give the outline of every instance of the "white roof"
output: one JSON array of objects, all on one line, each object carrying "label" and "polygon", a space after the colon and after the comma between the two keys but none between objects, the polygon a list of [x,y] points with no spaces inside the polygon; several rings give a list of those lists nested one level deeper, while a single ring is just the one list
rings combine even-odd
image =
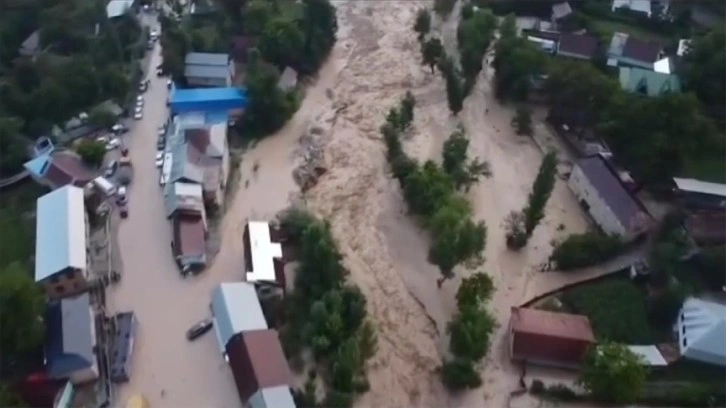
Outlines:
[{"label": "white roof", "polygon": [[689,39],[680,39],[678,44],[677,55],[677,56],[681,57],[685,55],[689,49],[690,48],[691,40]]},{"label": "white roof", "polygon": [[681,355],[685,358],[722,366],[726,366],[726,318],[726,306],[713,302],[695,298],[688,298],[684,303],[678,321],[679,349]]},{"label": "white roof", "polygon": [[203,194],[201,185],[197,184],[181,182],[177,182],[173,184],[174,192],[175,196],[192,197],[197,197],[201,199]]},{"label": "white roof", "polygon": [[86,258],[86,215],[84,203],[84,193],[82,188],[68,185],[42,196],[37,200],[36,231],[35,282],[39,282],[69,267],[85,270],[87,265]]},{"label": "white roof", "polygon": [[273,258],[282,258],[282,250],[280,244],[271,242],[269,224],[268,222],[250,221],[248,224],[252,263],[252,271],[247,271],[246,278],[248,282],[267,281],[275,281],[276,279]]},{"label": "white roof", "polygon": [[111,0],[107,5],[106,9],[107,17],[112,18],[118,17],[124,14],[133,4],[135,0]]},{"label": "white roof", "polygon": [[296,406],[292,397],[289,386],[284,385],[282,386],[268,387],[257,390],[249,399],[248,402],[251,408],[295,408]]},{"label": "white roof", "polygon": [[687,192],[691,192],[726,197],[726,184],[713,183],[687,178],[673,178],[674,182],[679,190]]},{"label": "white roof", "polygon": [[669,365],[656,346],[652,345],[643,346],[637,345],[627,345],[628,349],[635,354],[641,357],[647,366],[666,366]]},{"label": "white roof", "polygon": [[659,60],[654,63],[653,71],[659,73],[667,74],[671,74],[672,69],[671,66],[670,57],[666,57]]},{"label": "white roof", "polygon": [[226,345],[233,336],[244,331],[259,330],[264,330],[268,328],[257,294],[255,287],[248,283],[241,282],[223,283],[212,290],[212,312],[214,320],[214,326],[220,348],[223,354],[226,350]]},{"label": "white roof", "polygon": [[623,8],[628,8],[633,11],[638,11],[647,14],[650,18],[651,12],[651,0],[613,0],[612,5],[612,11],[614,11],[618,8],[625,7]]}]

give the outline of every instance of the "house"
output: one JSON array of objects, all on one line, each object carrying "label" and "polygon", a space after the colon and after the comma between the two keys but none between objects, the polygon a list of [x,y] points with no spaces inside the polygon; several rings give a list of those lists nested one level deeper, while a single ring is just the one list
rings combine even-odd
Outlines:
[{"label": "house", "polygon": [[684,302],[677,323],[679,346],[681,356],[686,359],[726,367],[726,318],[726,306],[715,302],[691,297]]},{"label": "house", "polygon": [[689,178],[673,178],[676,188],[676,194],[678,195],[682,205],[690,209],[703,209],[722,210],[726,208],[726,184],[708,182]]},{"label": "house", "polygon": [[28,36],[22,43],[18,51],[21,56],[30,57],[35,57],[40,51],[40,30],[36,30]]},{"label": "house", "polygon": [[172,252],[178,265],[181,269],[183,274],[200,271],[206,267],[207,260],[206,255],[206,248],[207,226],[205,218],[197,211],[177,211],[172,218],[173,239],[172,244]]},{"label": "house", "polygon": [[644,364],[649,367],[666,367],[669,363],[666,358],[661,351],[656,345],[628,345],[627,348],[634,354],[639,357]]},{"label": "house", "polygon": [[[229,173],[229,159],[226,147],[226,138],[222,142],[216,143],[216,147],[210,147],[212,143],[207,144],[204,151],[200,151],[200,142],[195,143],[192,138],[196,138],[208,140],[213,138],[210,131],[198,128],[196,134],[192,134],[191,129],[187,129],[190,134],[188,142],[172,147],[171,153],[173,158],[168,183],[182,182],[198,184],[202,185],[204,203],[208,208],[215,209],[220,207],[224,200],[224,191]],[[213,152],[206,155],[211,149]],[[226,137],[226,129],[223,135]],[[227,125],[223,125],[225,130]],[[218,146],[220,150],[215,150]]]},{"label": "house", "polygon": [[552,312],[527,308],[512,307],[509,325],[508,338],[510,357],[514,361],[567,368],[575,368],[579,366],[589,349],[595,345],[595,338],[589,320],[586,316]]},{"label": "house", "polygon": [[227,358],[227,346],[234,336],[245,331],[266,330],[268,326],[254,286],[244,282],[236,282],[232,283],[222,283],[215,287],[212,292],[211,310],[214,322],[214,327],[221,353]]},{"label": "house", "polygon": [[51,189],[56,189],[68,185],[80,187],[85,185],[95,177],[95,171],[89,168],[78,155],[70,151],[60,151],[52,149],[48,149],[46,153],[40,155],[30,160],[24,164],[24,168],[28,171],[33,179],[38,183]]},{"label": "house", "polygon": [[185,76],[189,85],[193,87],[228,87],[232,85],[235,74],[235,65],[233,60],[231,60],[228,54],[214,53],[201,53],[191,52],[186,55],[185,60]]},{"label": "house", "polygon": [[227,354],[229,358],[229,362],[241,401],[253,408],[273,407],[278,408],[296,408],[290,389],[292,378],[291,372],[280,343],[278,332],[273,329],[264,329],[243,332],[235,336],[227,345]]},{"label": "house", "polygon": [[278,88],[284,91],[288,91],[294,89],[297,85],[297,81],[298,73],[292,68],[287,66],[281,75],[278,82]]},{"label": "house", "polygon": [[571,189],[581,204],[605,233],[619,235],[627,240],[637,237],[646,232],[651,228],[653,222],[652,218],[640,201],[629,192],[617,172],[603,155],[595,155],[578,160],[571,173],[568,184]]},{"label": "house", "polygon": [[243,234],[244,254],[246,272],[245,277],[247,282],[254,283],[258,289],[258,294],[261,299],[278,294],[283,294],[286,286],[282,248],[280,243],[272,242],[269,222],[251,221],[246,224]]},{"label": "house", "polygon": [[97,380],[99,376],[99,371],[95,353],[96,343],[96,332],[95,319],[88,294],[82,294],[77,296],[49,302],[46,309],[46,330],[45,353],[46,369],[49,377],[53,379],[67,379],[74,384],[81,384]]},{"label": "house", "polygon": [[199,184],[184,182],[167,183],[165,193],[165,201],[167,218],[172,218],[177,212],[199,212],[206,219],[203,196],[202,186]]},{"label": "house", "polygon": [[572,14],[572,10],[569,3],[567,1],[553,4],[551,8],[551,21],[554,25],[559,21],[564,19]]},{"label": "house", "polygon": [[584,34],[578,34],[562,33],[560,36],[557,51],[557,56],[583,60],[590,60],[594,59],[598,50],[598,40],[594,37]]},{"label": "house", "polygon": [[247,105],[247,98],[246,91],[238,88],[213,88],[181,89],[173,88],[170,97],[170,107],[173,114],[179,114],[193,112],[227,112],[231,114],[242,111]]},{"label": "house", "polygon": [[640,13],[644,16],[651,17],[652,13],[651,0],[613,0],[611,6],[611,11],[615,12],[619,9],[624,9],[629,10],[633,12]]},{"label": "house", "polygon": [[630,67],[619,67],[619,76],[621,88],[631,93],[639,93],[651,97],[660,96],[669,93],[679,93],[681,89],[680,81],[677,75],[671,74],[666,74],[640,68]]},{"label": "house", "polygon": [[716,246],[726,244],[726,210],[709,210],[692,212],[685,219],[684,227],[694,241],[701,247],[708,246]]},{"label": "house", "polygon": [[680,39],[679,41],[677,50],[676,55],[679,57],[684,57],[688,52],[690,48],[691,43],[691,39]]},{"label": "house", "polygon": [[554,55],[557,50],[557,45],[559,41],[560,34],[556,32],[533,30],[523,30],[522,34],[528,41],[532,43],[543,52]]},{"label": "house", "polygon": [[621,66],[629,66],[652,70],[655,63],[661,58],[662,48],[659,44],[643,41],[624,33],[615,32],[613,35],[607,54],[608,60],[607,65],[612,67]]},{"label": "house", "polygon": [[107,3],[106,9],[106,14],[108,19],[113,19],[122,16],[130,10],[130,12],[135,13],[137,12],[137,5],[136,0],[112,0]]},{"label": "house", "polygon": [[137,320],[133,312],[123,312],[116,315],[114,320],[116,327],[111,351],[110,372],[111,381],[119,383],[129,381],[131,374],[131,367],[137,327]]},{"label": "house", "polygon": [[48,297],[52,299],[56,299],[77,294],[87,290],[88,278],[89,254],[87,245],[89,233],[89,227],[84,202],[84,194],[83,189],[69,185],[43,195],[37,201],[36,225],[35,270],[35,281],[43,287]]}]

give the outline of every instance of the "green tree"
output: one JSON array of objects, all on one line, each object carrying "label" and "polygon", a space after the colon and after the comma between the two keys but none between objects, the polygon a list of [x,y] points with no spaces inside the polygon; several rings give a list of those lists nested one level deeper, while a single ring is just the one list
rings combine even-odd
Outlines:
[{"label": "green tree", "polygon": [[316,221],[305,228],[301,237],[301,246],[300,263],[295,280],[296,291],[305,299],[320,299],[326,293],[340,286],[346,273],[341,263],[342,259],[331,233],[330,228],[327,224]]},{"label": "green tree", "polygon": [[517,134],[522,135],[526,135],[530,136],[533,134],[531,114],[531,109],[528,105],[524,104],[517,105],[516,115],[513,119],[513,124],[515,125]]},{"label": "green tree", "polygon": [[404,192],[404,196],[411,210],[415,213],[423,216],[427,218],[432,216],[439,208],[441,208],[452,195],[454,191],[454,185],[450,177],[437,165],[431,161],[427,161],[424,165],[418,167],[408,175],[402,183]]},{"label": "green tree", "polygon": [[286,18],[280,17],[272,19],[266,24],[259,42],[260,46],[260,50],[264,59],[278,66],[299,66],[299,62],[301,58],[301,53],[304,48],[305,40],[304,34],[296,22]]},{"label": "green tree", "polygon": [[0,406],[7,407],[20,408],[24,408],[27,406],[17,394],[12,391],[8,385],[0,383]]},{"label": "green tree", "polygon": [[274,15],[274,2],[262,0],[250,0],[246,5],[244,9],[244,28],[246,32],[251,35],[260,35],[266,27]]},{"label": "green tree", "polygon": [[459,263],[474,258],[482,252],[486,243],[486,226],[484,222],[474,223],[471,219],[471,207],[463,197],[450,197],[445,204],[436,211],[428,222],[434,241],[429,251],[430,258],[440,269],[445,278],[451,277],[453,268]]},{"label": "green tree", "polygon": [[442,57],[445,57],[445,52],[442,44],[440,38],[430,38],[422,44],[423,63],[429,66],[433,74],[436,66],[438,64]]},{"label": "green tree", "polygon": [[39,287],[35,285],[28,271],[17,262],[6,266],[0,275],[0,325],[3,329],[0,333],[0,345],[3,351],[4,360],[3,364],[11,364],[13,359],[26,352],[33,350],[43,342],[44,331],[43,314],[45,310],[45,299]]},{"label": "green tree", "polygon": [[7,176],[13,175],[22,170],[22,167],[27,158],[26,144],[20,134],[23,123],[20,119],[12,117],[0,117],[0,175]]},{"label": "green tree", "polygon": [[623,248],[623,242],[620,237],[613,235],[607,235],[589,232],[587,233],[570,235],[562,242],[557,244],[550,258],[557,264],[557,268],[561,270],[566,270],[585,267],[606,261],[618,255]]},{"label": "green tree", "polygon": [[336,40],[337,24],[336,10],[329,0],[303,0],[304,9],[302,25],[305,36],[305,43],[302,61],[298,67],[295,67],[299,73],[308,74],[315,72],[322,62],[329,54]]},{"label": "green tree", "polygon": [[528,199],[528,203],[523,211],[526,236],[531,236],[535,228],[544,217],[546,204],[554,187],[558,161],[556,152],[552,151],[546,154],[541,164]]},{"label": "green tree", "polygon": [[434,0],[434,11],[439,15],[445,19],[453,10],[457,0]]},{"label": "green tree", "polygon": [[491,177],[491,171],[488,162],[480,161],[478,157],[471,162],[468,159],[468,149],[469,141],[465,134],[463,127],[460,126],[444,143],[443,148],[443,169],[452,179],[457,190],[465,187],[467,191],[473,184],[477,183],[480,176]]},{"label": "green tree", "polygon": [[507,39],[516,37],[517,35],[516,16],[513,14],[509,14],[505,16],[505,17],[499,27],[499,31],[501,38],[507,38]]},{"label": "green tree", "polygon": [[479,272],[463,279],[456,294],[457,304],[460,310],[470,306],[478,306],[488,301],[491,297],[494,290],[494,285],[489,275],[483,272]]},{"label": "green tree", "polygon": [[450,348],[454,355],[458,357],[464,358],[476,361],[484,357],[488,351],[491,339],[491,335],[496,325],[496,321],[492,315],[483,307],[479,306],[467,306],[459,310],[452,321],[448,324],[447,328],[450,338]]},{"label": "green tree", "polygon": [[428,34],[431,28],[431,16],[430,12],[426,9],[422,7],[417,13],[416,19],[414,25],[414,31],[418,33],[419,40],[423,40],[426,34]]},{"label": "green tree", "polygon": [[457,29],[457,41],[460,53],[460,59],[463,75],[468,80],[473,81],[482,69],[483,59],[494,37],[494,33],[497,27],[497,17],[487,9],[482,9],[474,12],[472,17],[461,21]]},{"label": "green tree", "polygon": [[684,58],[684,73],[685,85],[696,94],[703,103],[710,106],[723,108],[726,97],[726,79],[723,74],[726,70],[726,32],[723,25],[693,39]]},{"label": "green tree", "polygon": [[501,38],[496,44],[493,65],[495,69],[494,85],[496,97],[501,100],[512,100],[516,102],[523,102],[527,100],[532,87],[532,80],[535,76],[546,72],[546,56],[527,39],[519,37],[512,38]]},{"label": "green tree", "polygon": [[582,369],[579,380],[580,384],[596,398],[601,401],[619,404],[625,404],[635,402],[640,394],[647,378],[647,369],[642,360],[624,345],[612,343],[600,344],[589,352]]},{"label": "green tree", "polygon": [[92,110],[89,114],[88,123],[98,128],[105,129],[111,129],[115,124],[117,119],[115,114],[106,109],[101,107],[97,107]]},{"label": "green tree", "polygon": [[465,91],[462,79],[453,61],[450,57],[440,60],[439,68],[445,78],[448,105],[451,112],[456,116],[463,108],[463,103],[465,96]]},{"label": "green tree", "polygon": [[482,383],[481,377],[475,368],[472,361],[467,359],[455,359],[450,361],[446,361],[439,370],[443,383],[449,390],[458,391],[465,389],[471,389],[478,388]]},{"label": "green tree", "polygon": [[106,151],[105,144],[101,142],[93,140],[83,140],[77,145],[76,149],[77,153],[81,156],[82,160],[86,163],[93,166],[100,166],[102,163],[105,156]]},{"label": "green tree", "polygon": [[508,248],[515,250],[520,249],[527,244],[528,238],[525,228],[525,214],[521,211],[511,211],[505,220],[505,225],[506,241]]}]

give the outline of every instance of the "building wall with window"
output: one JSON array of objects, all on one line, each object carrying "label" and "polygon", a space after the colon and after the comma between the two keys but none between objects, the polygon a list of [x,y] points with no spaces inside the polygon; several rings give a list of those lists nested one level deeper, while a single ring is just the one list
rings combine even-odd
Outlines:
[{"label": "building wall with window", "polygon": [[568,184],[578,200],[585,208],[602,230],[609,234],[617,234],[623,236],[627,236],[627,231],[618,218],[589,180],[585,175],[579,166],[575,166],[572,171]]}]

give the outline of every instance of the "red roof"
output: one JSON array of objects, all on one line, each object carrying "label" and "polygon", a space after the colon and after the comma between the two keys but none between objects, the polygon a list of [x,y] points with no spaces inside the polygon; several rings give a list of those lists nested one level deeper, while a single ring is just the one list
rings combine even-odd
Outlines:
[{"label": "red roof", "polygon": [[580,56],[584,58],[591,59],[594,57],[598,46],[598,42],[596,38],[586,35],[563,33],[560,38],[559,48],[559,52],[563,52]]},{"label": "red roof", "polygon": [[510,342],[513,359],[520,360],[544,362],[560,365],[575,365],[581,362],[589,348],[595,344],[595,337],[587,316],[550,312],[536,309],[512,307],[510,322],[511,335]]},{"label": "red roof", "polygon": [[259,389],[285,385],[291,385],[292,377],[290,369],[282,349],[277,330],[271,329],[243,332],[234,336],[228,343],[226,349],[230,365],[242,402],[246,403],[251,396]]},{"label": "red roof", "polygon": [[205,225],[200,213],[193,214],[180,212],[176,214],[173,222],[174,238],[174,250],[176,256],[196,256],[205,253],[206,244],[205,237]]},{"label": "red roof", "polygon": [[622,56],[648,63],[654,63],[657,61],[662,48],[658,43],[646,42],[633,37],[634,36],[629,36],[624,46]]},{"label": "red roof", "polygon": [[88,183],[94,176],[93,172],[87,167],[77,155],[65,152],[58,152],[51,155],[51,162],[44,176],[49,181],[57,188],[72,183],[77,186],[82,186]]}]

